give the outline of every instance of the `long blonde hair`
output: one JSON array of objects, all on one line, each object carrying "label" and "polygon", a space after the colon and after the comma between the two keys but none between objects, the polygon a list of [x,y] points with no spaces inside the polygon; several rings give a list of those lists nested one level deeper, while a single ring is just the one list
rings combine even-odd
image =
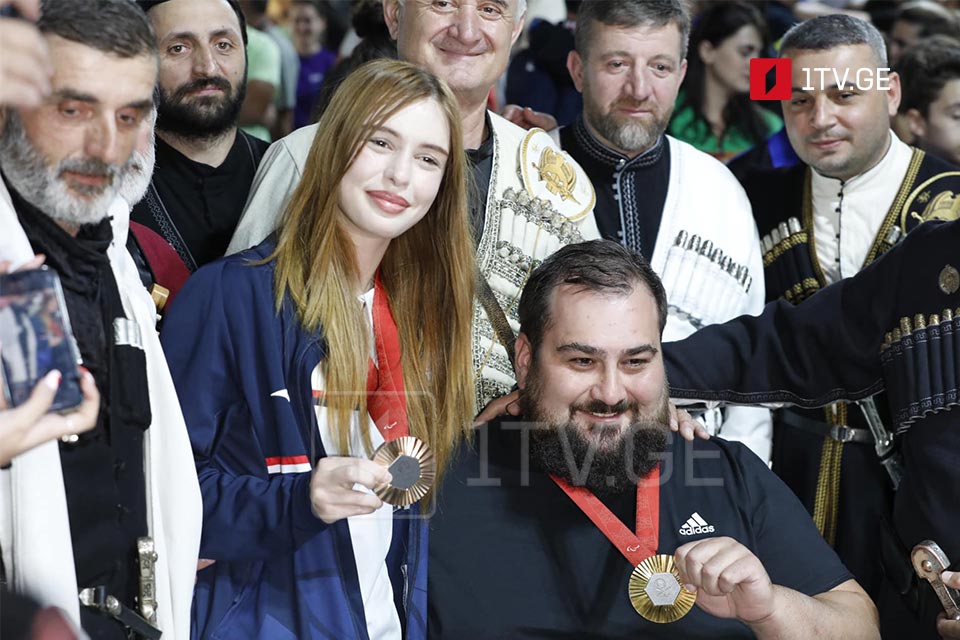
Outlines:
[{"label": "long blonde hair", "polygon": [[[431,445],[441,473],[453,449],[475,413],[471,345],[472,308],[475,282],[475,258],[467,221],[466,164],[458,104],[446,85],[428,72],[399,60],[374,60],[357,68],[341,85],[321,119],[301,179],[282,217],[277,246],[270,258],[276,260],[274,280],[277,308],[289,294],[306,331],[322,330],[326,346],[324,366],[326,404],[342,452],[348,451],[352,413],[359,409],[362,423],[365,418],[369,328],[356,294],[360,286],[355,249],[343,226],[343,215],[339,210],[339,183],[369,137],[392,116],[409,105],[425,99],[435,100],[445,115],[450,133],[449,153],[436,199],[422,220],[390,243],[380,265],[380,273],[398,329],[410,433]],[[372,447],[366,429],[361,430],[368,450]]]}]

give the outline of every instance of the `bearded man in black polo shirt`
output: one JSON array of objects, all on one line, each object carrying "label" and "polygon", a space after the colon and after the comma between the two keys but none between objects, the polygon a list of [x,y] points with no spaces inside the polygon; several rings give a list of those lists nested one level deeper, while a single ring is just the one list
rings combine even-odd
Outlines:
[{"label": "bearded man in black polo shirt", "polygon": [[[255,173],[268,144],[236,127],[246,92],[247,77],[246,50],[247,35],[243,14],[236,0],[138,0],[155,28],[160,55],[156,152],[156,165],[151,184],[144,198],[132,208],[133,231],[140,241],[158,283],[176,293],[188,273],[223,255],[242,212]],[[175,261],[183,278],[173,276],[168,261]],[[154,253],[161,238],[170,248]]]},{"label": "bearded man in black polo shirt", "polygon": [[506,421],[482,426],[445,475],[431,529],[428,630],[435,638],[715,638],[878,638],[876,608],[818,533],[804,507],[758,458],[741,444],[722,440],[672,441],[668,426],[668,390],[659,341],[667,313],[663,286],[643,258],[609,240],[562,247],[533,272],[520,301],[521,334],[516,345],[516,370],[526,422]]}]

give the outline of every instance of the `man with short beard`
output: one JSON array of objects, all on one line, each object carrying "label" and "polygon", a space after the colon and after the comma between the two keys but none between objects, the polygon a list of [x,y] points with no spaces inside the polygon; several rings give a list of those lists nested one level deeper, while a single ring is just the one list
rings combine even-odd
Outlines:
[{"label": "man with short beard", "polygon": [[[16,460],[0,486],[0,536],[5,574],[10,586],[61,608],[94,639],[158,638],[161,631],[173,637],[188,637],[191,596],[200,536],[200,496],[186,430],[155,331],[153,307],[124,248],[128,207],[117,195],[129,177],[134,146],[148,128],[158,67],[156,43],[148,21],[128,0],[43,0],[38,27],[49,50],[52,69],[51,94],[38,105],[4,110],[0,147],[0,169],[17,217],[3,224],[6,245],[0,258],[17,261],[40,252],[59,277],[79,354],[101,393],[97,422],[89,432],[40,447]],[[156,563],[148,559],[147,546],[156,552]]]},{"label": "man with short beard", "polygon": [[223,255],[241,213],[252,181],[267,143],[236,128],[246,91],[246,33],[244,17],[236,0],[139,0],[155,29],[160,55],[156,156],[156,167],[145,197],[133,207],[132,220],[153,232],[146,234],[134,227],[138,239],[144,246],[156,247],[158,234],[172,248],[162,260],[154,260],[151,265],[159,283],[175,293],[183,280],[161,280],[159,274],[173,271],[166,262],[182,262],[188,273]]},{"label": "man with short beard", "polygon": [[[659,340],[668,315],[664,288],[642,257],[611,241],[594,241],[561,248],[532,273],[518,305],[521,324],[515,363],[527,422],[508,420],[483,425],[460,451],[438,490],[436,513],[431,524],[428,629],[434,638],[545,638],[878,638],[875,607],[819,535],[801,504],[764,464],[740,444],[715,438],[690,442],[672,439],[667,424],[667,388]],[[628,593],[631,571],[640,563],[656,566],[632,596]]]},{"label": "man with short beard", "polygon": [[[748,199],[732,174],[717,160],[685,143],[665,134],[685,71],[690,17],[682,0],[585,0],[578,13],[574,50],[568,55],[568,69],[585,102],[580,119],[559,131],[560,145],[583,167],[597,191],[595,214],[600,234],[643,255],[662,279],[670,302],[665,335],[668,340],[682,339],[701,327],[745,314],[757,315],[763,307],[764,285],[759,240]],[[731,407],[723,412],[711,410],[703,417],[712,431],[745,443],[765,461],[770,455],[771,422],[769,412],[761,408]]]}]

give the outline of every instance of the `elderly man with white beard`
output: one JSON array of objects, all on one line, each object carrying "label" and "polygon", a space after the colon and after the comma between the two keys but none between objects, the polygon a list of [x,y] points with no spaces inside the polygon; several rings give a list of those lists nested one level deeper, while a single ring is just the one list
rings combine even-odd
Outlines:
[{"label": "elderly man with white beard", "polygon": [[189,612],[199,543],[200,501],[189,442],[153,325],[154,310],[125,248],[129,205],[118,196],[131,171],[133,151],[138,139],[148,135],[158,63],[155,39],[147,18],[127,0],[44,0],[37,26],[48,48],[53,69],[50,95],[37,106],[6,109],[0,139],[0,169],[14,208],[0,210],[6,242],[2,258],[18,262],[39,252],[59,275],[79,350],[101,393],[99,419],[93,429],[70,442],[49,443],[15,459],[0,492],[0,546],[8,581],[15,590],[31,593],[45,605],[58,605],[95,638],[159,637],[161,631],[172,637],[188,637]]}]

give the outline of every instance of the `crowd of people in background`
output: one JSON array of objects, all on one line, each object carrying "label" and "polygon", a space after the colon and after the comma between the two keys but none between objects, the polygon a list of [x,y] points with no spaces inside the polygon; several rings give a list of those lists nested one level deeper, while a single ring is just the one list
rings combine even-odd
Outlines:
[{"label": "crowd of people in background", "polygon": [[[960,638],[959,431],[950,422],[960,398],[960,239],[960,1],[906,0],[0,0],[0,274],[48,267],[58,274],[79,355],[80,404],[48,413],[64,372],[47,371],[19,407],[0,394],[0,635],[4,638],[412,638],[559,637]],[[419,503],[395,505],[383,493],[405,471],[369,459],[402,438],[431,449],[437,484]],[[751,100],[751,59],[787,58],[793,67],[788,100]],[[652,558],[670,559],[659,580],[677,580],[671,605],[626,590],[632,570]],[[910,551],[931,540],[947,561],[921,579]],[[650,622],[649,609],[674,611],[686,597],[691,608],[666,625]]]}]

